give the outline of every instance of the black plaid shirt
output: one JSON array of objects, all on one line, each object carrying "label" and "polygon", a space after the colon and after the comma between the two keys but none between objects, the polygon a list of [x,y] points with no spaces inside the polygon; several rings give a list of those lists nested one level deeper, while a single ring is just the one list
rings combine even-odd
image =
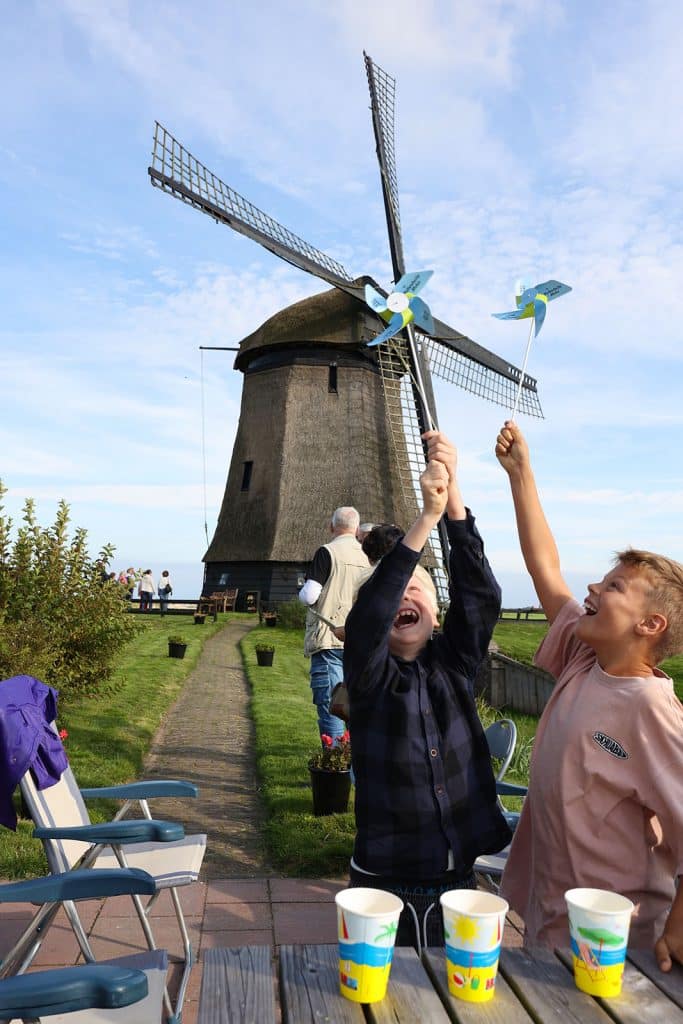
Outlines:
[{"label": "black plaid shirt", "polygon": [[467,875],[478,855],[498,851],[510,841],[510,832],[496,804],[495,785],[487,743],[475,706],[472,683],[486,652],[500,608],[500,590],[483,551],[483,543],[468,509],[466,521],[446,521],[450,545],[451,601],[442,633],[428,643],[415,661],[406,661],[389,653],[388,636],[408,581],[420,557],[400,542],[383,560],[362,588],[345,624],[344,673],[350,700],[350,726],[356,791],[355,798],[356,836],[353,861],[361,868],[375,874],[430,879],[447,871],[449,849],[453,853],[455,870]]}]

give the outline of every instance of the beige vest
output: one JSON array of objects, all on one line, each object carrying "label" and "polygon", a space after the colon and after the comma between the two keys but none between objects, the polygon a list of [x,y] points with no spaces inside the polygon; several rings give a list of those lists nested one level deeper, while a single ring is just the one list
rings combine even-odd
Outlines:
[{"label": "beige vest", "polygon": [[[331,568],[329,577],[322,590],[316,603],[312,606],[318,613],[338,626],[343,626],[346,618],[355,600],[359,588],[372,572],[369,562],[355,536],[350,534],[342,534],[324,546],[331,556]],[[304,654],[308,656],[321,650],[338,649],[343,648],[343,643],[336,638],[328,626],[309,611],[307,614],[304,647]]]}]

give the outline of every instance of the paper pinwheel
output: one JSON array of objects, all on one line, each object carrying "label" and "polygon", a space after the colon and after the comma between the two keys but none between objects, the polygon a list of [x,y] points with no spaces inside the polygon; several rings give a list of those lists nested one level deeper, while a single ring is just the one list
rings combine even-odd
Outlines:
[{"label": "paper pinwheel", "polygon": [[518,283],[516,291],[516,303],[518,308],[514,311],[491,314],[496,318],[505,320],[534,318],[535,324],[535,336],[538,336],[544,321],[548,302],[571,291],[571,287],[558,281],[550,280],[530,288],[521,282]]},{"label": "paper pinwheel", "polygon": [[389,339],[414,320],[418,327],[429,333],[434,333],[434,323],[429,309],[425,302],[418,297],[418,293],[432,276],[433,271],[421,271],[403,275],[386,298],[370,285],[365,285],[365,298],[367,303],[389,326],[372,341],[368,343],[369,347],[375,346]]}]

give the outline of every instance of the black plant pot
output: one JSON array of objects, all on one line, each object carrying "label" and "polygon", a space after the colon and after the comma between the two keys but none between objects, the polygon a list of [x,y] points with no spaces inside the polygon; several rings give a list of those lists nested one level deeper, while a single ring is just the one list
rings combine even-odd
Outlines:
[{"label": "black plant pot", "polygon": [[351,777],[350,770],[342,771],[332,771],[316,768],[309,768],[313,800],[313,812],[315,816],[323,816],[335,813],[342,813],[347,812],[351,785]]},{"label": "black plant pot", "polygon": [[277,624],[277,617],[273,616],[274,617],[269,617],[265,619],[266,625],[270,627],[275,627]]},{"label": "black plant pot", "polygon": [[257,664],[260,666],[272,666],[273,662],[274,655],[274,651],[264,651],[256,650]]},{"label": "black plant pot", "polygon": [[177,643],[169,642],[168,649],[169,657],[183,659],[188,645],[184,643]]},{"label": "black plant pot", "polygon": [[204,624],[205,622],[205,618],[206,618],[205,614],[195,614],[194,617],[194,623],[197,624]]}]

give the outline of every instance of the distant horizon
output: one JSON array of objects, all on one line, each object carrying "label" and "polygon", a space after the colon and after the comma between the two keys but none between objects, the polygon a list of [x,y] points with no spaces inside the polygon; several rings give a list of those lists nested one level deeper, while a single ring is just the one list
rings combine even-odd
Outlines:
[{"label": "distant horizon", "polygon": [[[127,560],[114,557],[110,564],[110,571],[115,571],[117,575],[128,567],[133,566],[137,569],[152,568],[152,573],[156,586],[163,570],[168,569],[173,587],[172,600],[194,601],[200,596],[203,582],[204,566],[202,562],[181,562],[170,559],[166,563],[161,559],[153,559],[142,562],[133,558]],[[538,600],[527,574],[502,571],[496,573],[495,564],[493,568],[503,593],[502,606],[506,608],[524,608],[538,605]],[[587,583],[594,578],[575,573],[568,573],[565,577],[576,598],[581,601],[585,595]],[[157,571],[155,565],[161,566]]]}]

